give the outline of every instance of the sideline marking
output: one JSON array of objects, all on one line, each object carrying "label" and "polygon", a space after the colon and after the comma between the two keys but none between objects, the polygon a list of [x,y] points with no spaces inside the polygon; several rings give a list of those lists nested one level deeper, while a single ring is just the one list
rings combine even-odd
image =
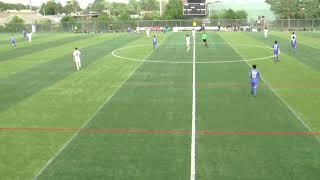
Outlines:
[{"label": "sideline marking", "polygon": [[[312,132],[312,129],[304,120],[287,102],[279,95],[265,79],[261,75],[261,79],[264,83],[278,99],[279,99],[300,122],[310,134],[314,135],[314,137],[318,143],[320,143],[320,139],[318,135],[317,137],[318,134]],[[233,48],[236,53],[241,57],[242,57],[241,53],[233,47],[231,43],[222,37],[229,45],[232,49]],[[246,64],[250,67],[252,66],[246,62]]]},{"label": "sideline marking", "polygon": [[195,59],[196,55],[195,49],[195,38],[193,38],[193,78],[192,87],[193,91],[192,96],[192,123],[191,142],[191,169],[190,180],[195,180],[196,178],[196,166],[195,162],[196,140],[195,141],[196,133],[196,122],[195,124],[196,118],[196,79],[196,63]]},{"label": "sideline marking", "polygon": [[[0,128],[0,131],[5,132],[31,132],[54,133],[68,133],[72,132],[87,133],[140,133],[163,134],[185,134],[189,135],[193,132],[189,130],[178,130],[170,129],[172,130],[161,129],[163,130],[157,129],[109,129],[87,128],[81,128],[83,129],[77,128],[15,128],[9,127],[7,128]],[[282,131],[227,131],[216,131],[204,130],[195,131],[197,135],[320,135],[320,132],[300,131],[286,131],[288,132]]]}]

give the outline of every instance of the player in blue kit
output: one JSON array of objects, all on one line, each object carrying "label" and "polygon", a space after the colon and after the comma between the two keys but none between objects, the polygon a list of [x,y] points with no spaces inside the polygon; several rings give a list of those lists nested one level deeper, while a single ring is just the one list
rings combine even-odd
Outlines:
[{"label": "player in blue kit", "polygon": [[292,37],[291,42],[291,47],[294,53],[296,52],[296,37],[294,37],[296,36]]},{"label": "player in blue kit", "polygon": [[252,68],[250,72],[249,71],[249,76],[251,83],[251,96],[252,94],[255,98],[256,97],[256,93],[260,78],[260,74],[258,70],[256,69],[256,65],[252,65]]},{"label": "player in blue kit", "polygon": [[276,40],[273,46],[274,55],[275,59],[275,62],[279,61],[279,59],[280,49],[277,41]]},{"label": "player in blue kit", "polygon": [[156,50],[157,50],[158,46],[158,41],[155,35],[153,37],[152,43],[153,41],[153,49]]},{"label": "player in blue kit", "polygon": [[11,43],[12,44],[15,49],[16,47],[16,41],[13,35],[14,34],[12,34],[10,39]]}]

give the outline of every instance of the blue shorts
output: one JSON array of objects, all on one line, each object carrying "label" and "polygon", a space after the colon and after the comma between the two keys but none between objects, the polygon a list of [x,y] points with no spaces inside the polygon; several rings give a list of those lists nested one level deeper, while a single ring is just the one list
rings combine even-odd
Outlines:
[{"label": "blue shorts", "polygon": [[279,51],[278,50],[274,50],[274,55],[279,55]]},{"label": "blue shorts", "polygon": [[251,87],[253,88],[257,88],[258,86],[258,82],[256,81],[251,81]]},{"label": "blue shorts", "polygon": [[294,43],[292,43],[291,46],[292,48],[296,48],[296,44]]}]

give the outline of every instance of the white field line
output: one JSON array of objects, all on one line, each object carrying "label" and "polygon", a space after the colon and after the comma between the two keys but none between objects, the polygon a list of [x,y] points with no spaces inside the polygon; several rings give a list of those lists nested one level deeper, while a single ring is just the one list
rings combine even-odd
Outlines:
[{"label": "white field line", "polygon": [[48,166],[55,160],[70,143],[76,138],[81,130],[82,129],[90,122],[92,121],[92,120],[100,111],[113,97],[121,88],[132,76],[143,63],[140,63],[130,74],[127,79],[122,82],[113,92],[97,110],[92,114],[88,120],[86,120],[84,124],[73,134],[69,140],[64,143],[62,147],[50,158],[47,162],[38,172],[32,179],[35,180],[39,177]]},{"label": "white field line", "polygon": [[[272,87],[263,77],[262,75],[261,78],[262,80],[266,85],[279,100],[287,107],[290,111],[300,122],[309,132],[313,132],[312,128],[310,127],[298,113],[284,100]],[[243,56],[234,48],[230,42],[226,41],[235,51],[239,56],[243,58]],[[314,136],[319,143],[320,143],[320,139],[319,136],[315,135]],[[247,61],[246,63],[250,68],[250,63],[249,65]]]},{"label": "white field line", "polygon": [[[120,59],[128,60],[133,61],[137,61],[151,63],[159,63],[178,64],[192,64],[195,62],[181,61],[163,61],[147,59],[141,59],[126,57],[121,56],[117,54],[118,51],[132,48],[141,47],[150,47],[147,45],[136,45],[134,46],[129,46],[120,48],[113,51],[112,50],[112,55]],[[259,61],[273,58],[274,57],[273,55],[271,56],[263,57],[247,59],[230,60],[228,61],[224,60],[214,61],[198,61],[194,63],[198,64],[211,64],[230,63],[235,63],[247,61]],[[257,48],[271,49],[273,48],[270,48],[262,46],[255,46],[248,44],[235,44],[241,46],[245,46]],[[228,45],[230,44],[224,43],[212,43],[211,44],[224,45]]]},{"label": "white field line", "polygon": [[192,87],[193,91],[192,96],[192,126],[191,145],[191,169],[190,180],[195,180],[196,178],[196,162],[195,164],[196,158],[195,159],[196,149],[196,110],[196,72],[196,66],[195,59],[196,55],[195,50],[195,39],[193,39],[193,78]]}]

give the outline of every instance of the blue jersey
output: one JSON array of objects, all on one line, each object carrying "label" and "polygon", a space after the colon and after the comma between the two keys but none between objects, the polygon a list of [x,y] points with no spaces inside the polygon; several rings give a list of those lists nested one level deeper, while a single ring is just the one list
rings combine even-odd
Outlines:
[{"label": "blue jersey", "polygon": [[154,37],[153,40],[153,45],[156,45],[157,43],[158,42],[156,37]]},{"label": "blue jersey", "polygon": [[260,78],[260,74],[258,70],[254,69],[252,69],[249,74],[249,76],[251,80],[252,83],[257,83],[258,82]]},{"label": "blue jersey", "polygon": [[273,46],[274,54],[277,55],[279,54],[279,45],[278,44],[274,44]]},{"label": "blue jersey", "polygon": [[11,37],[11,43],[15,44],[16,42],[14,37]]}]

